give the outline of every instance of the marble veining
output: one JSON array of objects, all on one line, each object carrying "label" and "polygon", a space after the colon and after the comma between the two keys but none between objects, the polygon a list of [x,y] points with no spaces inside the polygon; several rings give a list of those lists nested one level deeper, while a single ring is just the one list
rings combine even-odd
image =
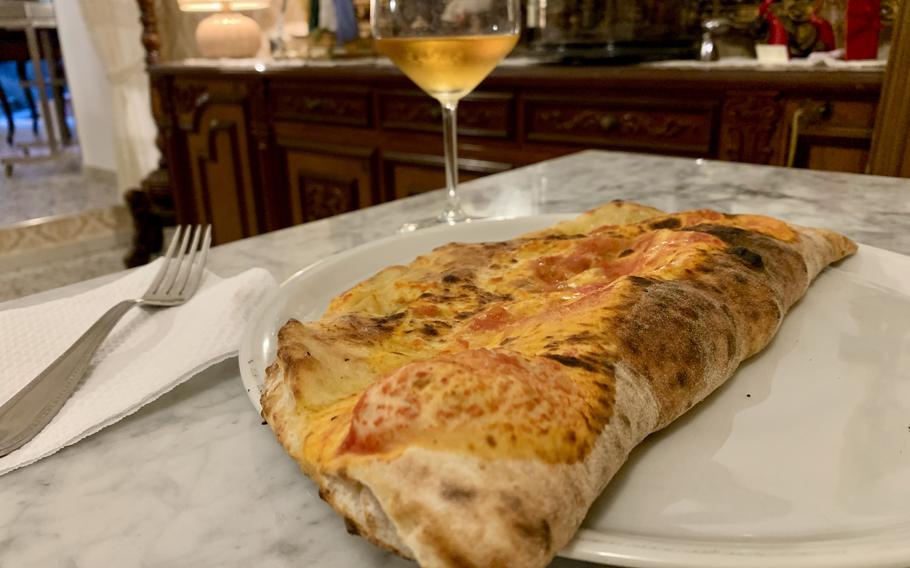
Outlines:
[{"label": "marble veining", "polygon": [[[255,567],[327,566],[345,568],[372,566],[414,566],[346,533],[342,521],[315,496],[315,489],[279,447],[246,400],[234,359],[213,367],[123,421],[36,464],[0,477],[0,566],[159,567],[182,566]],[[465,206],[477,215],[500,216],[579,211],[611,199],[631,199],[669,210],[709,207],[732,212],[754,212],[775,215],[792,222],[824,226],[840,230],[864,243],[910,255],[910,180],[803,171],[628,154],[590,151],[464,184]],[[254,266],[265,267],[281,280],[310,263],[344,249],[391,234],[403,222],[437,212],[443,196],[435,192],[217,247],[211,254],[210,268],[225,277]],[[0,309],[69,295],[103,281],[99,279],[1,305]],[[557,559],[553,566],[578,567],[585,563]]]}]

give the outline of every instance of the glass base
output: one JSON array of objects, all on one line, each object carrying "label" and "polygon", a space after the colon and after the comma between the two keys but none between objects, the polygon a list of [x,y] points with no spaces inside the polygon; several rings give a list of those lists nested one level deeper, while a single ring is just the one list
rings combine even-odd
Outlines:
[{"label": "glass base", "polygon": [[407,233],[426,228],[444,225],[455,225],[461,223],[468,223],[483,219],[482,217],[468,215],[461,211],[456,212],[445,212],[437,216],[404,223],[398,230],[398,233]]}]

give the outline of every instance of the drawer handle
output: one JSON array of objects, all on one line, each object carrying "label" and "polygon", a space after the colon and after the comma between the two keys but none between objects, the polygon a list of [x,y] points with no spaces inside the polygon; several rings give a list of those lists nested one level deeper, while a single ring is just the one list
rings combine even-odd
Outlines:
[{"label": "drawer handle", "polygon": [[212,118],[209,123],[209,128],[211,132],[231,129],[236,123],[232,120],[223,120],[216,118]]},{"label": "drawer handle", "polygon": [[321,109],[323,105],[323,101],[319,99],[305,99],[304,104],[305,108],[310,111],[317,111]]},{"label": "drawer handle", "polygon": [[788,143],[786,167],[793,167],[795,160],[798,143],[801,132],[800,131],[806,127],[821,121],[829,117],[831,113],[831,103],[823,102],[807,101],[796,110],[792,116],[790,128],[790,135]]},{"label": "drawer handle", "polygon": [[599,126],[603,132],[607,132],[611,131],[617,127],[619,123],[619,119],[615,115],[611,114],[606,114],[601,117],[599,121]]}]

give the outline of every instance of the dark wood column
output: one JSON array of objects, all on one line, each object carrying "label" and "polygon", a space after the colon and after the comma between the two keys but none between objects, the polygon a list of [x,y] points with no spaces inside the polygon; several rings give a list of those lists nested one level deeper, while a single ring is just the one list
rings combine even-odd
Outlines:
[{"label": "dark wood column", "polygon": [[[128,191],[125,199],[133,217],[134,229],[132,248],[124,260],[127,267],[139,266],[148,262],[153,255],[161,251],[163,242],[163,227],[174,224],[174,213],[173,194],[170,177],[168,172],[167,139],[173,128],[169,114],[169,100],[163,93],[167,87],[167,79],[157,79],[150,82],[150,101],[153,117],[158,129],[156,140],[160,155],[157,169],[151,172],[141,183],[140,187]],[[154,0],[138,0],[141,21],[143,28],[141,40],[146,52],[146,68],[157,63],[161,46],[161,38],[159,32]]]}]

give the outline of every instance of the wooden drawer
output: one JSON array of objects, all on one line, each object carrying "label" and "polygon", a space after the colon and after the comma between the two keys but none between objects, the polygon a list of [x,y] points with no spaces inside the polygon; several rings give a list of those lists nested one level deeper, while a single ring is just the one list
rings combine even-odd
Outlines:
[{"label": "wooden drawer", "polygon": [[789,166],[855,173],[864,173],[868,162],[876,110],[876,101],[864,100],[835,100],[828,98],[791,98],[785,101],[786,136],[782,145],[779,163]]},{"label": "wooden drawer", "polygon": [[611,99],[594,101],[582,99],[542,96],[527,96],[525,100],[525,139],[529,141],[573,143],[622,149],[649,150],[706,155],[712,151],[716,127],[718,103],[713,100],[689,102],[666,100]]},{"label": "wooden drawer", "polygon": [[[514,97],[511,93],[479,92],[467,96],[459,103],[457,121],[459,135],[493,138],[511,138],[514,131]],[[442,132],[441,106],[438,101],[419,91],[387,91],[378,93],[379,103],[379,125],[382,129]]]},{"label": "wooden drawer", "polygon": [[369,92],[363,89],[344,90],[340,89],[325,90],[303,89],[276,85],[274,94],[271,98],[271,114],[276,119],[281,119],[329,124],[336,124],[366,127],[371,127],[370,98]]}]

